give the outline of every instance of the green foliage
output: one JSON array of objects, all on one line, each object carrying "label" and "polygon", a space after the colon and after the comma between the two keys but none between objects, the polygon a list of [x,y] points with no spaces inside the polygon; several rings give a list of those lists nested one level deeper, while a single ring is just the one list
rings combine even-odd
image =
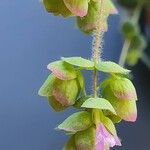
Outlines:
[{"label": "green foliage", "polygon": [[117,64],[113,62],[109,61],[104,61],[103,63],[103,61],[99,63],[95,66],[97,70],[107,73],[111,73],[122,74],[128,74],[130,71],[126,69],[125,69]]},{"label": "green foliage", "polygon": [[[114,124],[119,123],[122,119],[128,121],[135,121],[137,116],[136,102],[137,98],[136,91],[134,86],[130,80],[125,77],[130,73],[130,71],[118,65],[117,63],[109,61],[101,61],[97,64],[98,60],[94,60],[94,56],[92,61],[81,57],[72,57],[66,58],[62,57],[61,60],[50,63],[47,67],[51,72],[47,79],[39,90],[38,94],[47,98],[50,106],[57,112],[63,111],[70,106],[76,107],[80,111],[73,114],[63,121],[57,128],[64,131],[71,136],[64,146],[63,150],[95,150],[97,142],[97,132],[102,132],[106,129],[105,133],[101,133],[102,135],[101,139],[104,145],[105,149],[109,147],[110,142],[117,142],[108,140],[116,140],[117,134],[116,129]],[[111,0],[104,0],[101,4],[99,0],[43,0],[43,3],[47,11],[56,15],[60,15],[64,17],[76,17],[77,25],[79,29],[85,33],[95,33],[97,48],[100,46],[99,41],[101,35],[98,34],[107,31],[107,20],[110,14],[114,14],[118,12],[117,11]],[[144,41],[142,36],[140,36],[138,29],[134,23],[128,21],[123,24],[122,29],[125,39],[131,40],[130,49],[137,49],[144,48]],[[94,91],[92,96],[86,95],[86,89],[84,80],[84,76],[82,74],[82,70],[94,71],[94,77],[93,81]],[[96,79],[96,75],[98,71],[109,74],[110,77],[102,82],[99,87],[96,87],[97,83]],[[121,4],[134,8],[136,4],[133,1],[130,6],[127,4],[129,0],[120,0]],[[97,130],[101,124],[103,128],[102,131]],[[98,90],[102,92],[98,96]],[[95,30],[100,30],[96,33]],[[103,135],[104,134],[109,134],[107,135]],[[99,22],[99,26],[97,25]],[[113,138],[115,139],[108,139]]]},{"label": "green foliage", "polygon": [[90,98],[84,102],[81,107],[86,108],[94,108],[98,109],[102,110],[100,109],[104,110],[108,110],[115,114],[116,114],[115,110],[114,109],[110,103],[108,103],[110,102],[105,99],[101,98]]},{"label": "green foliage", "polygon": [[73,114],[69,117],[62,123],[58,126],[59,131],[60,130],[63,130],[70,133],[76,133],[76,132],[85,130],[91,126],[92,125],[92,121],[91,114],[89,112],[85,111],[80,111],[82,112],[78,112]]},{"label": "green foliage", "polygon": [[85,59],[81,57],[71,57],[67,58],[62,58],[63,61],[67,62],[67,63],[72,65],[75,66],[89,70],[95,69],[94,68],[94,63],[92,61]]}]

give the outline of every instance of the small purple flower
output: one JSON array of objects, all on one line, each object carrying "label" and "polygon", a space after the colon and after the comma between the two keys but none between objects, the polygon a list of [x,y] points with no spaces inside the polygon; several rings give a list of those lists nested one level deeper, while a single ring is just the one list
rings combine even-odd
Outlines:
[{"label": "small purple flower", "polygon": [[102,123],[98,125],[96,129],[96,144],[95,142],[96,146],[96,150],[105,150],[111,148],[109,147],[114,147],[115,145],[117,146],[121,146],[121,144],[120,140],[116,134],[115,136],[109,133]]}]

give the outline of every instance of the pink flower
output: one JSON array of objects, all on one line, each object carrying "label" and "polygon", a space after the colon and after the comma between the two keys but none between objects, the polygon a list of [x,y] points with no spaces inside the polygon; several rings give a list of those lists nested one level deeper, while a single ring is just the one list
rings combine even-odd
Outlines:
[{"label": "pink flower", "polygon": [[107,150],[107,149],[109,150],[110,147],[114,147],[115,145],[117,146],[121,146],[121,144],[120,140],[117,135],[115,136],[114,136],[108,132],[106,128],[105,128],[103,124],[99,124],[97,127],[96,132],[96,144],[95,142],[96,146],[96,150]]}]

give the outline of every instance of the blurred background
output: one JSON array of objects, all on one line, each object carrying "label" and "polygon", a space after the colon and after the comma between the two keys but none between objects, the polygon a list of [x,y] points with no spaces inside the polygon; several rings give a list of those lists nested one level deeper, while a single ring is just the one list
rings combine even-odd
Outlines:
[{"label": "blurred background", "polygon": [[[17,0],[13,1],[9,0],[1,0],[0,3],[0,79],[0,150],[61,150],[62,147],[67,138],[62,132],[55,131],[54,128],[70,114],[72,110],[68,110],[62,113],[55,113],[49,107],[46,100],[37,95],[37,91],[49,73],[45,66],[50,62],[56,60],[63,56],[81,56],[86,58],[90,58],[91,52],[91,37],[83,34],[75,27],[73,19],[65,20],[60,17],[54,17],[46,13],[42,5],[38,0],[29,0],[23,1]],[[133,71],[133,81],[137,89],[139,99],[138,104],[138,120],[134,124],[122,122],[118,127],[118,134],[122,140],[123,147],[117,147],[116,150],[149,150],[150,144],[149,138],[150,130],[150,72],[149,68],[143,61],[139,60],[136,66],[132,67],[128,67]],[[105,35],[105,40],[102,59],[118,62],[120,53],[123,43],[123,39],[121,34],[119,31],[120,18],[122,13],[119,15],[109,17],[109,31]],[[141,25],[143,34],[150,40],[150,12],[148,8],[142,11],[141,18]],[[86,72],[88,88],[91,81],[91,75],[87,72]],[[147,47],[146,54],[150,53],[149,47],[148,49]],[[119,8],[120,13],[123,8]],[[92,89],[88,89],[89,92]]]}]

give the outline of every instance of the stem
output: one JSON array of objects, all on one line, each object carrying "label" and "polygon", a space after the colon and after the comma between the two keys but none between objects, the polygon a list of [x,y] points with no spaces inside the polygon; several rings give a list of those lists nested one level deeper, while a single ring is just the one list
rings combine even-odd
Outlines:
[{"label": "stem", "polygon": [[131,40],[125,40],[124,44],[123,45],[123,46],[120,57],[119,61],[119,65],[124,67],[126,59],[130,46]]},{"label": "stem", "polygon": [[[131,44],[131,40],[133,39],[127,40],[129,39],[126,39],[123,45],[123,47],[121,51],[121,54],[119,60],[119,65],[123,66],[124,68],[126,61],[127,55]],[[138,23],[142,8],[142,4],[139,4],[135,9],[133,13],[133,15],[130,20],[131,20],[132,23],[136,25],[138,24],[136,23]]]},{"label": "stem", "polygon": [[[93,44],[92,53],[93,51],[92,59],[95,65],[100,61],[101,49],[101,44],[103,36],[102,27],[103,7],[103,0],[100,0],[100,11],[97,17],[96,27],[93,37]],[[93,97],[97,97],[97,71],[98,70],[94,69],[93,74]]]},{"label": "stem", "polygon": [[[102,27],[103,23],[102,25],[103,21],[102,23],[103,13],[103,0],[100,0],[100,11],[97,17],[96,28],[94,32],[93,38],[93,42],[92,53],[93,51],[92,59],[95,65],[100,62],[101,55],[102,45],[101,46],[103,36]],[[97,96],[97,71],[95,68],[93,71],[93,84],[92,82],[93,88],[93,97],[96,98]],[[99,121],[100,119],[99,110],[95,109],[92,109],[93,116],[95,121],[95,124],[97,124],[101,121]]]}]

